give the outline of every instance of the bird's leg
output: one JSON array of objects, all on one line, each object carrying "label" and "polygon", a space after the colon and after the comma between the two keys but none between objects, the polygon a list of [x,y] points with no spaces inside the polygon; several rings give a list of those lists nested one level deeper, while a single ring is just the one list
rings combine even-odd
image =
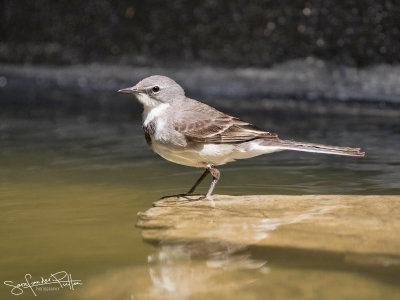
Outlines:
[{"label": "bird's leg", "polygon": [[213,180],[206,195],[206,199],[207,198],[212,200],[211,196],[214,189],[217,183],[220,178],[220,171],[213,165],[209,165],[207,168],[213,177]]},{"label": "bird's leg", "polygon": [[195,190],[197,187],[210,172],[211,171],[207,168],[197,181],[195,183],[192,187],[186,194],[187,195],[192,194]]}]

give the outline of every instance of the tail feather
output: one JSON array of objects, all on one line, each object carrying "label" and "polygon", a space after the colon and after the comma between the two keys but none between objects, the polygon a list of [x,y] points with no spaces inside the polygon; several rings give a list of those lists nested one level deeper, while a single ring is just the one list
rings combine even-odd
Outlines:
[{"label": "tail feather", "polygon": [[279,146],[286,150],[291,150],[307,152],[323,153],[330,154],[349,156],[365,157],[365,152],[360,152],[360,148],[356,148],[336,146],[327,145],[310,143],[302,142],[298,142],[286,140],[280,140]]}]

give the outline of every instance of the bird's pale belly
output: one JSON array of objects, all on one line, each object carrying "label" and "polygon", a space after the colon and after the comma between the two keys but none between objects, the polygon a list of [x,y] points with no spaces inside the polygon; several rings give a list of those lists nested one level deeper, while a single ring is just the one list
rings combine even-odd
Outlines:
[{"label": "bird's pale belly", "polygon": [[229,144],[205,144],[199,148],[191,148],[187,147],[176,149],[178,148],[173,148],[161,143],[153,142],[152,147],[153,151],[155,152],[165,159],[178,164],[194,167],[203,168],[211,164],[216,166],[225,164],[236,160],[237,159],[243,159],[282,150],[275,147],[260,147],[255,141],[237,145]]},{"label": "bird's pale belly", "polygon": [[152,150],[167,160],[179,164],[188,166],[201,168],[205,167],[210,164],[217,165],[221,165],[232,161],[236,159],[232,155],[235,151],[235,145],[223,145],[223,147],[220,145],[210,144],[206,144],[201,148],[190,148],[186,147],[177,149],[178,148],[171,148],[163,144],[159,143],[152,143]]}]

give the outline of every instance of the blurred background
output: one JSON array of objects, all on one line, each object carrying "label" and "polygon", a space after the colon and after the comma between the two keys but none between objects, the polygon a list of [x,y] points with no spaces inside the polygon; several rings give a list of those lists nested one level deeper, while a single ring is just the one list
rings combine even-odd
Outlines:
[{"label": "blurred background", "polygon": [[132,84],[149,74],[160,73],[172,76],[186,88],[192,96],[205,96],[209,98],[240,99],[245,98],[262,103],[270,109],[286,112],[350,113],[399,116],[400,90],[399,78],[400,44],[399,14],[400,6],[397,1],[259,1],[249,3],[245,1],[108,1],[104,0],[79,2],[39,0],[35,1],[1,0],[0,61],[2,65],[0,88],[8,92],[20,91],[20,86],[34,94],[44,91],[41,100],[52,90],[110,92],[126,84]]},{"label": "blurred background", "polygon": [[[24,274],[30,272],[35,278],[66,269],[76,279],[92,283],[85,294],[68,290],[40,293],[40,299],[80,298],[111,299],[131,299],[137,290],[157,290],[160,299],[177,299],[164,283],[150,276],[147,260],[159,256],[158,267],[174,274],[197,274],[185,252],[185,264],[180,264],[182,256],[174,251],[164,251],[144,243],[139,229],[134,228],[137,213],[146,210],[161,196],[185,192],[200,175],[201,170],[175,165],[160,158],[147,147],[141,128],[141,107],[134,97],[118,94],[116,90],[131,86],[147,76],[158,74],[170,76],[184,87],[187,95],[207,103],[287,139],[362,148],[367,153],[363,159],[292,152],[288,151],[236,162],[221,168],[222,177],[216,188],[216,194],[242,195],[261,194],[301,195],[305,194],[400,195],[400,3],[396,0],[298,1],[294,0],[272,1],[192,1],[170,0],[128,1],[0,0],[0,237],[0,257],[1,281],[23,282]],[[326,256],[335,258],[331,264],[325,258],[315,261],[315,253],[289,251],[260,251],[256,257],[263,262],[268,261],[267,269],[244,270],[227,262],[218,274],[227,284],[221,286],[214,298],[221,299],[232,286],[232,278],[239,279],[237,299],[259,299],[261,295],[271,295],[271,299],[342,299],[399,299],[398,274],[398,258],[393,258],[384,266],[363,256],[356,264],[333,253]],[[200,273],[208,275],[207,255],[203,253],[193,263],[202,265]],[[253,252],[243,252],[239,262],[255,266]],[[189,298],[192,292],[214,281],[192,282],[196,288],[180,291]],[[371,216],[360,207],[359,216],[368,225]],[[2,285],[0,298],[7,299],[11,296],[8,287]],[[229,259],[232,253],[214,253],[209,248],[207,254]],[[241,288],[254,280],[258,282],[256,288]],[[205,181],[198,191],[204,194],[209,183]],[[21,298],[30,299],[32,295],[26,290]]]},{"label": "blurred background", "polygon": [[124,0],[115,2],[102,0],[81,2],[40,0],[34,1],[22,1],[2,0],[1,5],[1,47],[0,58],[2,62],[41,64],[70,64],[94,62],[109,62],[151,66],[170,66],[200,63],[218,66],[239,67],[267,67],[292,59],[313,57],[348,66],[365,67],[380,63],[387,64],[399,63],[400,41],[399,21],[400,7],[397,1],[287,1],[260,1],[249,3],[245,1],[142,1]]}]

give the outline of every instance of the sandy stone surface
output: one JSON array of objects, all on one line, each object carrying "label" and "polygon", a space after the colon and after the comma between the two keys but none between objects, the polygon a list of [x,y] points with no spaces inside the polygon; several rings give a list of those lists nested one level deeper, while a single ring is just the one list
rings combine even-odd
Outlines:
[{"label": "sandy stone surface", "polygon": [[299,196],[275,195],[234,196],[214,195],[215,209],[208,200],[192,201],[195,197],[178,198],[174,197],[162,199],[154,203],[154,207],[138,215],[137,227],[142,228],[143,238],[147,241],[155,243],[166,241],[170,242],[182,240],[196,241],[207,240],[217,240],[234,244],[251,245],[266,247],[277,247],[339,253],[346,253],[350,258],[352,254],[373,256],[375,260],[385,263],[398,265],[400,261],[400,240],[398,236],[400,229],[400,196],[387,196],[373,195],[369,196],[353,195],[305,195]]},{"label": "sandy stone surface", "polygon": [[79,291],[74,299],[234,299],[242,300],[263,299],[266,294],[268,299],[363,299],[399,299],[398,275],[400,268],[400,240],[398,236],[399,228],[400,196],[309,195],[297,196],[274,195],[240,196],[214,195],[215,207],[207,200],[189,201],[195,197],[182,198],[171,197],[157,201],[151,209],[139,214],[137,226],[141,228],[145,240],[160,245],[148,256],[147,263],[141,266],[124,266],[90,278]]}]

